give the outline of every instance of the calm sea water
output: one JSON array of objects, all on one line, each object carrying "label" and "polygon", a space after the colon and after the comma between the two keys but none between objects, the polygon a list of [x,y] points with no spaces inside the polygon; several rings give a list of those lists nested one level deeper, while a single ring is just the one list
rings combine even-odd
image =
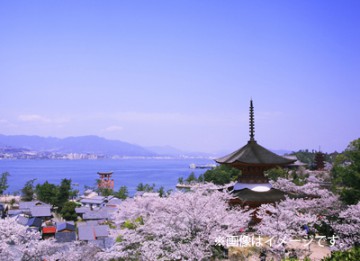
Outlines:
[{"label": "calm sea water", "polygon": [[63,178],[71,179],[73,184],[75,184],[74,188],[84,191],[84,186],[95,186],[99,171],[114,171],[113,176],[115,184],[114,190],[118,190],[122,186],[126,185],[131,195],[135,193],[137,185],[141,182],[151,184],[155,183],[157,188],[163,186],[166,190],[170,189],[174,189],[179,177],[186,178],[192,171],[197,176],[207,171],[203,169],[190,169],[189,166],[192,162],[199,165],[206,164],[213,164],[215,161],[208,159],[122,159],[120,160],[0,160],[0,173],[9,172],[8,183],[9,187],[6,192],[12,193],[21,190],[27,181],[32,179],[36,179],[35,184],[47,181],[54,184],[59,184]]}]

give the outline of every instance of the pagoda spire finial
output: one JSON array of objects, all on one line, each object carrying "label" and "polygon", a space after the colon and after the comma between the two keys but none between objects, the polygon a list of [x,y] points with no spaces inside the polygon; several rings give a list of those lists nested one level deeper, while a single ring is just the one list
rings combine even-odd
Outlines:
[{"label": "pagoda spire finial", "polygon": [[250,104],[250,123],[249,121],[250,125],[250,141],[255,141],[254,136],[255,128],[254,124],[255,126],[254,119],[254,111],[252,98],[251,97]]}]

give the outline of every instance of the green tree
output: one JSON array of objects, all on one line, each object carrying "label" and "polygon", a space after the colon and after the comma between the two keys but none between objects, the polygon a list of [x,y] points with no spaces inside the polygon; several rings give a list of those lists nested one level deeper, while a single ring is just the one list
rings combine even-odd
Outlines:
[{"label": "green tree", "polygon": [[57,201],[57,197],[59,193],[59,187],[46,181],[45,183],[36,185],[35,192],[37,196],[37,199],[46,203],[48,203],[52,205],[56,205]]},{"label": "green tree", "polygon": [[57,185],[50,183],[47,181],[42,184],[40,184],[36,185],[35,192],[37,196],[37,199],[50,204],[57,207],[57,211],[60,212],[66,202],[71,198],[77,193],[77,191],[73,191],[71,185],[71,179],[62,179],[61,184]]},{"label": "green tree", "polygon": [[322,259],[321,261],[338,261],[342,260],[351,261],[356,261],[360,260],[360,247],[358,246],[353,248],[341,251],[335,251],[331,252],[331,256],[327,256]]},{"label": "green tree", "polygon": [[137,191],[152,192],[153,192],[155,188],[155,184],[151,185],[147,184],[139,183],[137,187]]},{"label": "green tree", "polygon": [[158,192],[160,197],[164,197],[165,195],[165,191],[163,186],[161,186],[158,190]]},{"label": "green tree", "polygon": [[58,207],[58,211],[62,211],[61,210],[64,205],[70,198],[72,189],[71,186],[71,179],[62,179],[60,186],[58,188],[58,193],[57,193],[55,205]]},{"label": "green tree", "polygon": [[222,185],[229,183],[232,181],[238,180],[237,179],[240,173],[240,170],[224,165],[220,165],[210,170],[208,170],[203,174],[205,182],[211,182],[215,184]]},{"label": "green tree", "polygon": [[360,137],[359,139],[352,141],[348,146],[344,153],[337,156],[332,170],[333,182],[333,186],[340,189],[340,196],[343,201],[348,204],[357,204],[360,200]]},{"label": "green tree", "polygon": [[198,182],[204,182],[205,180],[204,174],[200,174],[197,179]]},{"label": "green tree", "polygon": [[77,206],[77,204],[76,203],[72,201],[69,201],[64,204],[60,213],[65,220],[70,221],[77,221],[77,215],[75,209]]},{"label": "green tree", "polygon": [[277,181],[278,178],[284,178],[288,179],[288,171],[282,168],[278,167],[266,171],[265,174],[268,178],[274,181]]},{"label": "green tree", "polygon": [[100,195],[106,197],[112,195],[114,195],[114,193],[113,189],[109,188],[98,188],[97,190]]},{"label": "green tree", "polygon": [[195,172],[191,172],[189,176],[187,177],[185,181],[186,181],[186,183],[190,184],[197,181],[197,179],[194,173]]},{"label": "green tree", "polygon": [[9,175],[10,176],[11,175],[7,172],[5,172],[1,174],[0,181],[0,194],[1,196],[4,192],[9,186],[8,187],[8,183],[7,179]]},{"label": "green tree", "polygon": [[137,191],[144,191],[144,185],[141,181],[137,186]]},{"label": "green tree", "polygon": [[30,201],[34,200],[34,194],[35,190],[34,183],[36,180],[37,179],[33,179],[28,181],[27,181],[21,191],[22,195],[22,200],[25,201]]},{"label": "green tree", "polygon": [[122,199],[126,199],[128,196],[128,190],[126,186],[121,186],[119,190],[119,191],[114,194],[117,198]]}]

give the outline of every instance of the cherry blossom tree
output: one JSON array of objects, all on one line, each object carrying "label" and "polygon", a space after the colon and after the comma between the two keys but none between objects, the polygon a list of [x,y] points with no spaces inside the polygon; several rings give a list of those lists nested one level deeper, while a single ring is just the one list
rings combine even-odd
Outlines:
[{"label": "cherry blossom tree", "polygon": [[315,214],[320,218],[330,218],[338,215],[341,210],[344,209],[344,206],[340,200],[338,195],[333,194],[332,192],[327,189],[322,189],[318,183],[309,182],[301,186],[296,185],[289,180],[280,178],[275,182],[272,183],[272,186],[285,192],[288,192],[297,195],[301,196],[306,200],[303,205],[305,211]]},{"label": "cherry blossom tree", "polygon": [[[271,185],[275,188],[300,196],[300,198],[294,199],[289,198],[273,205],[269,204],[263,205],[259,208],[256,214],[261,221],[256,227],[258,234],[274,237],[275,241],[282,241],[286,243],[293,239],[297,240],[309,236],[309,234],[313,234],[320,229],[322,234],[325,229],[328,233],[337,221],[337,216],[344,207],[337,195],[326,189],[322,189],[318,184],[309,182],[301,186],[298,186],[288,180],[280,178]],[[276,243],[275,250],[282,251],[286,248],[280,244]]]},{"label": "cherry blossom tree", "polygon": [[0,251],[2,260],[32,260],[30,259],[36,260],[41,258],[46,248],[50,249],[49,245],[49,241],[40,241],[41,237],[39,233],[31,230],[30,231],[28,227],[18,224],[15,219],[2,219],[0,222]]},{"label": "cherry blossom tree", "polygon": [[229,209],[227,201],[230,197],[225,193],[216,191],[210,191],[203,189],[199,189],[189,192],[176,192],[165,198],[155,197],[140,197],[133,199],[128,199],[122,203],[114,219],[118,228],[113,234],[118,243],[109,251],[105,253],[100,253],[97,257],[105,260],[111,258],[119,258],[141,260],[199,260],[213,256],[212,248],[215,244],[217,238],[223,238],[237,234],[241,228],[247,227],[250,217],[251,211],[236,209]]},{"label": "cherry blossom tree", "polygon": [[29,227],[18,224],[16,220],[12,218],[0,219],[0,261],[35,260],[49,260],[47,261],[63,260],[72,261],[91,260],[94,255],[101,250],[94,246],[79,242],[62,243],[58,243],[53,240],[42,240],[39,232],[29,229]]},{"label": "cherry blossom tree", "polygon": [[274,237],[278,240],[284,239],[289,240],[289,239],[301,236],[305,236],[307,232],[304,228],[305,225],[309,226],[313,226],[317,222],[317,218],[316,214],[306,211],[308,206],[306,200],[302,199],[289,199],[282,201],[275,205],[269,204],[265,204],[260,207],[255,215],[262,221],[256,226],[257,231],[260,235],[264,235]]},{"label": "cherry blossom tree", "polygon": [[333,224],[333,228],[336,235],[337,236],[335,245],[335,249],[347,249],[360,244],[360,203],[350,206],[345,210],[339,213],[339,219],[337,223]]}]

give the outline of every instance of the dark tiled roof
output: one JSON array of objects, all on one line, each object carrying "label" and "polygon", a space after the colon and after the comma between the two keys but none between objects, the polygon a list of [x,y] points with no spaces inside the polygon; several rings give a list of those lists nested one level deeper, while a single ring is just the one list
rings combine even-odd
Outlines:
[{"label": "dark tiled roof", "polygon": [[28,209],[34,207],[51,207],[50,205],[45,203],[41,201],[22,201],[20,202],[19,203],[19,209]]},{"label": "dark tiled roof", "polygon": [[262,165],[262,164],[267,165],[285,165],[293,163],[295,160],[288,159],[284,157],[278,155],[274,153],[259,145],[255,140],[250,141],[244,146],[238,150],[230,154],[220,158],[216,159],[215,161],[220,164],[229,164]]},{"label": "dark tiled roof", "polygon": [[76,233],[75,231],[73,232],[58,232],[55,234],[55,238],[57,242],[71,242],[76,240]]},{"label": "dark tiled roof", "polygon": [[51,208],[49,207],[39,207],[35,206],[37,207],[32,207],[30,208],[31,216],[36,217],[50,217],[52,216],[51,212]]},{"label": "dark tiled roof", "polygon": [[34,218],[29,218],[28,223],[26,225],[30,227],[36,227],[40,228],[42,224],[42,220],[41,218],[33,217]]},{"label": "dark tiled roof", "polygon": [[17,218],[17,222],[22,225],[26,226],[28,224],[29,220],[29,218],[27,217],[25,217],[21,215],[20,214]]},{"label": "dark tiled roof", "polygon": [[282,200],[286,199],[285,198],[286,193],[279,190],[273,188],[268,191],[264,192],[258,192],[245,188],[246,189],[239,190],[232,193],[232,196],[234,196],[240,199],[241,201],[246,202],[248,201],[255,202],[270,203]]},{"label": "dark tiled roof", "polygon": [[83,215],[83,220],[103,220],[109,219],[109,215],[107,211],[101,210],[97,211],[93,211],[85,212]]},{"label": "dark tiled roof", "polygon": [[60,232],[65,230],[74,231],[75,231],[75,226],[74,224],[70,224],[70,223],[65,222],[63,223],[58,223],[57,226],[57,232]]},{"label": "dark tiled roof", "polygon": [[16,209],[14,210],[8,210],[8,215],[11,216],[16,216],[22,214],[22,210]]},{"label": "dark tiled roof", "polygon": [[95,240],[99,238],[100,237],[107,237],[109,234],[109,227],[106,225],[99,225],[95,226],[79,226],[78,229],[79,236],[79,240]]},{"label": "dark tiled roof", "polygon": [[76,209],[75,207],[75,212],[78,214],[82,214],[86,212],[90,211],[89,207],[77,207]]}]

